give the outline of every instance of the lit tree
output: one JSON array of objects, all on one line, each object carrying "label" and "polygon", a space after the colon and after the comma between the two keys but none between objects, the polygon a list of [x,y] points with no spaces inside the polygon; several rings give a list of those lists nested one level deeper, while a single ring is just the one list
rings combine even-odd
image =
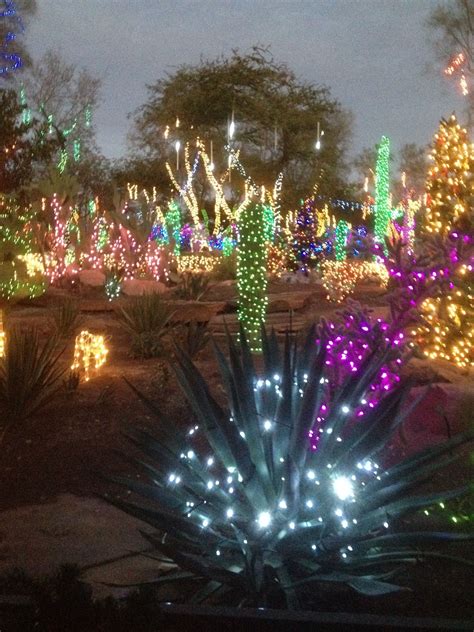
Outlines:
[{"label": "lit tree", "polygon": [[472,241],[474,198],[474,146],[468,142],[466,130],[459,126],[453,114],[448,121],[442,119],[438,133],[435,135],[431,156],[433,164],[429,172],[427,183],[428,200],[425,227],[428,234],[435,235],[446,250],[446,259],[456,264],[451,275],[447,274],[447,267],[442,267],[432,273],[445,277],[444,285],[437,295],[424,301],[421,306],[422,321],[418,328],[412,332],[423,354],[432,359],[441,359],[453,362],[462,369],[474,365],[474,298],[472,286]]},{"label": "lit tree", "polygon": [[430,156],[432,165],[428,173],[426,189],[428,195],[425,227],[428,232],[447,236],[453,226],[460,223],[468,208],[473,206],[474,200],[473,188],[474,184],[474,148],[468,141],[467,132],[458,123],[454,114],[447,120],[442,119],[438,132],[435,136]]},{"label": "lit tree", "polygon": [[474,70],[474,0],[444,0],[433,7],[428,17],[426,24],[436,60],[441,66],[446,77],[455,77],[460,91],[466,98],[466,110],[468,122],[468,127],[471,131],[474,120],[474,92],[473,88]]},{"label": "lit tree", "polygon": [[293,248],[295,255],[297,261],[305,272],[310,268],[312,262],[314,265],[317,261],[316,258],[317,230],[318,224],[314,198],[310,198],[302,201],[298,210],[295,222]]},{"label": "lit tree", "polygon": [[48,163],[59,144],[59,138],[51,136],[46,138],[45,122],[35,117],[26,122],[22,119],[25,108],[21,103],[15,91],[10,89],[0,89],[0,193],[9,194],[18,191],[31,181],[32,176],[38,165]]}]

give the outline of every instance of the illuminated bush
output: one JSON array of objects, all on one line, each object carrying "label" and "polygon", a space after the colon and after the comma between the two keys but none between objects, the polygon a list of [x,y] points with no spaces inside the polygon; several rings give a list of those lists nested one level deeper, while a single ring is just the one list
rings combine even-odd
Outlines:
[{"label": "illuminated bush", "polygon": [[[263,335],[263,372],[257,372],[244,333],[238,349],[229,336],[228,358],[215,348],[226,397],[225,406],[211,394],[207,381],[185,353],[177,351],[175,371],[181,388],[195,415],[190,427],[180,432],[174,422],[159,413],[159,439],[137,430],[131,430],[134,444],[147,456],[136,460],[146,477],[114,478],[144,500],[139,503],[111,499],[112,503],[153,526],[157,533],[145,535],[158,550],[161,558],[172,560],[180,569],[160,578],[160,582],[193,579],[197,590],[192,601],[201,602],[211,595],[214,602],[265,607],[276,599],[281,606],[304,607],[308,591],[313,594],[319,583],[343,583],[362,593],[373,595],[399,590],[392,578],[400,566],[438,556],[436,545],[469,537],[461,534],[418,531],[412,513],[467,492],[467,488],[417,495],[416,490],[436,471],[453,461],[453,449],[474,435],[456,437],[445,444],[426,449],[399,462],[385,465],[385,449],[407,415],[407,387],[400,385],[398,375],[403,335],[391,333],[386,323],[368,321],[363,313],[347,315],[341,326],[327,325],[311,332],[299,348],[288,338],[283,350],[278,347],[275,334]],[[155,413],[157,406],[139,394]]]}]

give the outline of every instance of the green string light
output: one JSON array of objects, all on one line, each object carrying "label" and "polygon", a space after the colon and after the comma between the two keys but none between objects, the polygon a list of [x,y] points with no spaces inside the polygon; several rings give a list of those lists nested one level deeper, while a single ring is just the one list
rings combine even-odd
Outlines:
[{"label": "green string light", "polygon": [[97,238],[97,249],[100,253],[104,249],[108,241],[109,235],[109,229],[103,217],[99,218],[99,224]]},{"label": "green string light", "polygon": [[275,233],[275,217],[274,212],[271,206],[265,205],[263,208],[264,230],[265,238],[265,242],[273,242]]},{"label": "green string light", "polygon": [[112,301],[120,297],[121,289],[121,279],[119,275],[115,273],[111,273],[107,279],[105,285],[105,293],[109,301]]},{"label": "green string light", "polygon": [[345,261],[347,254],[346,249],[347,239],[349,228],[348,223],[344,220],[340,220],[337,224],[335,235],[335,243],[334,247],[335,251],[335,257],[336,261]]},{"label": "green string light", "polygon": [[30,124],[31,120],[31,110],[27,107],[27,103],[25,89],[22,87],[20,91],[20,102],[24,109],[23,108],[22,117],[22,123],[28,125]]},{"label": "green string light", "polygon": [[390,147],[390,142],[389,138],[382,136],[379,146],[376,167],[376,189],[375,212],[375,217],[374,238],[376,242],[384,245],[384,250],[387,255],[387,250],[385,244],[385,239],[391,216],[391,211],[389,203],[389,169]]},{"label": "green string light", "polygon": [[81,155],[81,143],[79,139],[75,139],[73,143],[73,157],[75,162],[79,162]]},{"label": "green string light", "polygon": [[173,251],[175,256],[180,256],[180,242],[181,220],[181,212],[179,207],[176,202],[172,201],[169,205],[168,210],[165,217],[165,222],[169,229],[168,233],[171,233],[174,243],[174,247]]},{"label": "green string light", "polygon": [[234,247],[234,243],[232,238],[228,236],[224,236],[222,242],[222,253],[224,257],[228,257],[232,254]]},{"label": "green string light", "polygon": [[63,174],[65,170],[68,160],[68,155],[67,150],[63,149],[62,151],[61,149],[59,161],[57,166],[60,174]]},{"label": "green string light", "polygon": [[238,301],[238,317],[244,328],[252,352],[261,353],[261,328],[265,321],[265,316],[268,299],[266,294],[267,282],[266,267],[267,249],[265,245],[265,221],[264,217],[265,207],[259,204],[250,204],[241,211],[239,222],[239,236],[237,248],[237,275]]}]

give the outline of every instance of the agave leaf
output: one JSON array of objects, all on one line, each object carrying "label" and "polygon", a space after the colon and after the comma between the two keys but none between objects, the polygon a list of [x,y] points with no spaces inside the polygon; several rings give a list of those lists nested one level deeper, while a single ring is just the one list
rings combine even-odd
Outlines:
[{"label": "agave leaf", "polygon": [[199,604],[206,600],[222,588],[223,584],[217,581],[211,580],[191,596],[189,600],[190,604]]},{"label": "agave leaf", "polygon": [[425,507],[454,498],[459,497],[469,492],[470,487],[467,485],[452,490],[430,494],[423,496],[410,496],[391,503],[380,508],[367,512],[359,521],[358,528],[375,528],[388,518],[399,517],[407,512],[407,511],[420,508]]},{"label": "agave leaf", "polygon": [[358,577],[346,583],[356,591],[367,596],[377,596],[409,589],[397,585],[379,581],[368,577]]},{"label": "agave leaf", "polygon": [[310,369],[310,376],[307,387],[304,393],[300,410],[292,430],[289,445],[289,451],[291,459],[298,471],[301,471],[309,453],[308,446],[308,442],[309,432],[313,426],[316,415],[322,403],[323,387],[320,382],[322,371],[326,357],[326,350],[325,345],[321,345]]},{"label": "agave leaf", "polygon": [[433,474],[460,459],[460,455],[455,456],[446,458],[419,469],[414,472],[410,475],[406,475],[399,482],[380,488],[375,492],[368,490],[364,490],[364,502],[367,510],[371,509],[395,500],[402,495],[425,482]]},{"label": "agave leaf", "polygon": [[469,431],[461,433],[444,442],[437,445],[428,447],[404,459],[399,463],[387,469],[386,473],[382,481],[373,480],[366,489],[372,491],[379,487],[403,476],[408,475],[422,466],[427,463],[434,462],[437,458],[459,446],[470,442],[474,440],[474,431]]},{"label": "agave leaf", "polygon": [[373,409],[361,420],[353,421],[344,434],[344,447],[342,448],[335,443],[332,450],[327,450],[326,457],[333,460],[334,464],[343,468],[358,462],[369,456],[374,456],[374,445],[385,444],[393,433],[392,421],[405,395],[408,391],[408,385],[390,393],[381,400],[377,407]]},{"label": "agave leaf", "polygon": [[356,554],[358,554],[362,551],[380,547],[399,545],[419,546],[419,545],[427,542],[430,543],[442,541],[445,542],[466,541],[474,539],[474,534],[446,532],[422,531],[417,532],[410,532],[392,533],[357,541]]}]

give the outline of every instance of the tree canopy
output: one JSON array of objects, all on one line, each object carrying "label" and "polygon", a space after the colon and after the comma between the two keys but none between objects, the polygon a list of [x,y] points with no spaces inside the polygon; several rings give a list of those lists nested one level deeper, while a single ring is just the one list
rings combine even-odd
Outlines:
[{"label": "tree canopy", "polygon": [[[209,145],[213,140],[214,161],[225,165],[227,160],[224,148],[227,141],[229,121],[233,115],[235,123],[235,134],[232,140],[234,148],[240,149],[242,161],[257,183],[271,186],[280,172],[284,173],[284,203],[291,207],[302,195],[310,193],[314,186],[322,195],[338,195],[344,192],[344,177],[346,173],[345,152],[350,137],[352,118],[331,95],[329,88],[317,86],[300,81],[286,65],[275,61],[268,50],[255,47],[248,54],[242,54],[236,50],[228,57],[202,61],[196,65],[184,65],[148,87],[148,101],[135,112],[135,124],[131,138],[135,148],[150,158],[173,156],[175,140],[194,142],[197,135]],[[319,152],[315,148],[318,124],[324,133]]]},{"label": "tree canopy", "polygon": [[38,164],[50,162],[52,156],[62,142],[60,136],[48,135],[46,121],[33,117],[27,122],[22,119],[25,106],[21,104],[17,93],[11,89],[0,89],[0,111],[2,115],[0,119],[0,193],[8,193],[17,192],[30,182],[35,169]]},{"label": "tree canopy", "polygon": [[468,125],[471,129],[474,122],[474,0],[450,0],[440,3],[434,7],[427,20],[426,26],[431,37],[431,42],[437,59],[443,70],[451,62],[453,58],[461,53],[464,55],[463,71],[469,84],[468,89],[466,109],[468,117]]}]

